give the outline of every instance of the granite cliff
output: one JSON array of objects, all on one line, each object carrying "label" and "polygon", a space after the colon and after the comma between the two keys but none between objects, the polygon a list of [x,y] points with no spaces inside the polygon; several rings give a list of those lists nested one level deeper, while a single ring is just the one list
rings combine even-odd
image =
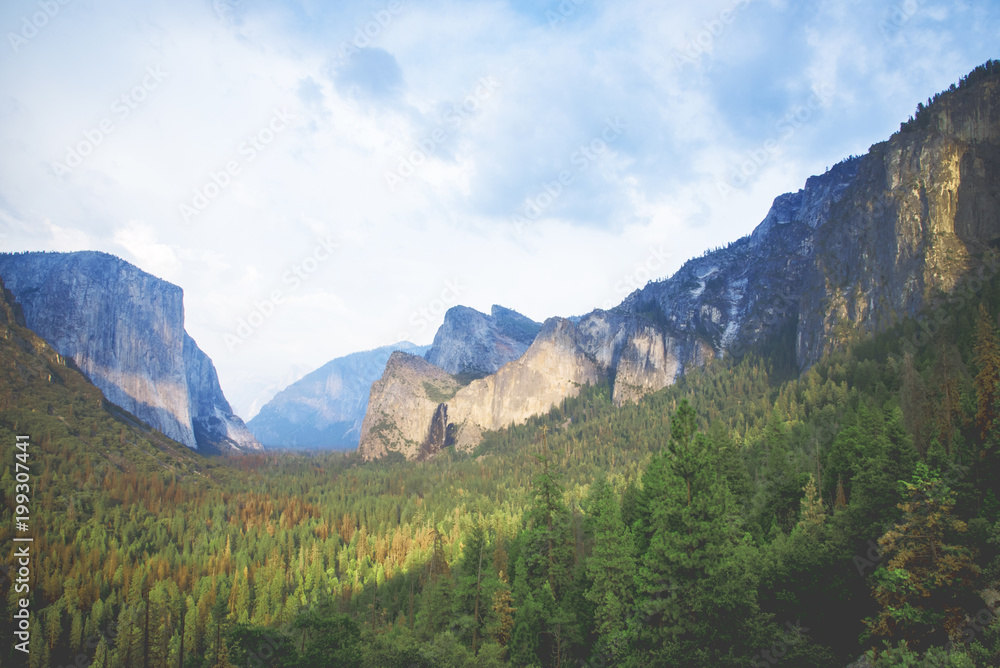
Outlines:
[{"label": "granite cliff", "polygon": [[77,367],[103,392],[109,402],[125,409],[175,441],[206,452],[257,449],[261,447],[224,398],[213,363],[184,330],[183,293],[179,287],[157,278],[112,255],[96,252],[0,254],[0,277],[23,308],[26,324],[63,356],[72,358]]}]

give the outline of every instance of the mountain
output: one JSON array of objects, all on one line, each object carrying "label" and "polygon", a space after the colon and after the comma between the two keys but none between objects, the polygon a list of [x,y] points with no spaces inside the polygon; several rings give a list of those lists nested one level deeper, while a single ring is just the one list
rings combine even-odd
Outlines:
[{"label": "mountain", "polygon": [[[72,465],[75,457],[80,472],[87,471],[88,476],[102,476],[108,470],[150,472],[158,476],[167,471],[183,478],[193,476],[203,485],[216,476],[209,474],[212,464],[198,454],[154,430],[127,412],[107,401],[100,390],[77,368],[72,359],[60,354],[27,326],[22,308],[0,279],[0,435],[6,443],[13,443],[13,434],[28,435],[35,447]],[[61,486],[68,484],[65,479],[54,483]]]},{"label": "mountain", "polygon": [[261,447],[224,398],[213,363],[184,330],[183,292],[179,287],[157,278],[114,256],[99,252],[0,254],[0,276],[23,308],[26,324],[63,356],[72,358],[77,367],[97,386],[112,403],[128,411],[172,439],[205,452],[257,449]]},{"label": "mountain", "polygon": [[400,353],[393,353],[382,377],[372,385],[368,409],[361,432],[359,451],[363,458],[370,460],[384,456],[389,452],[400,452],[410,459],[427,457],[452,444],[468,450],[480,441],[482,431],[501,428],[547,410],[562,398],[575,395],[583,385],[599,382],[601,371],[591,358],[582,352],[576,339],[577,331],[569,320],[554,317],[545,323],[534,342],[522,357],[503,366],[496,373],[463,386],[458,378],[420,358]]},{"label": "mountain", "polygon": [[466,378],[480,378],[494,373],[505,364],[521,357],[534,340],[541,328],[540,324],[510,309],[494,305],[489,316],[466,306],[456,306],[446,312],[443,323],[436,333],[432,346],[425,356],[426,360],[449,373]]},{"label": "mountain", "polygon": [[247,425],[256,438],[267,447],[353,449],[357,447],[372,383],[380,378],[392,353],[398,350],[421,356],[430,348],[405,342],[400,343],[336,358],[287,387],[270,400]]},{"label": "mountain", "polygon": [[[504,368],[480,381],[475,392],[462,389],[436,403],[426,392],[419,402],[404,392],[421,393],[421,384],[392,377],[404,367],[391,364],[372,389],[369,430],[363,429],[360,451],[370,460],[393,448],[378,435],[398,430],[408,456],[415,456],[415,445],[433,447],[442,417],[455,445],[468,450],[478,442],[477,431],[519,423],[578,391],[578,383],[605,379],[611,384],[614,402],[619,406],[672,384],[685,371],[726,355],[739,356],[753,346],[777,345],[789,335],[793,345],[786,355],[800,371],[808,368],[825,353],[861,335],[881,331],[908,316],[913,316],[982,263],[985,252],[1000,239],[1000,79],[995,71],[983,71],[935,99],[888,140],[873,146],[865,156],[845,160],[824,174],[810,177],[802,190],[777,197],[766,217],[749,236],[686,263],[673,275],[629,295],[619,306],[559,323],[559,346],[540,335],[524,354],[517,372]],[[403,410],[418,410],[419,418],[402,418]],[[535,372],[545,383],[526,381]]]}]

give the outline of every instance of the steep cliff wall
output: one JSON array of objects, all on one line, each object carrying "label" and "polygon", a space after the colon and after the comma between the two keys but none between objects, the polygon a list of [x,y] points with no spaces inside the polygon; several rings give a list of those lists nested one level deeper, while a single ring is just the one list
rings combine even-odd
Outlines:
[{"label": "steep cliff wall", "polygon": [[566,397],[575,396],[583,385],[597,383],[604,375],[594,360],[580,347],[577,332],[572,322],[559,318],[552,318],[546,322],[535,340],[522,357],[503,366],[494,374],[471,383],[457,391],[453,400],[448,402],[448,421],[456,426],[454,437],[456,447],[467,450],[478,444],[483,430],[495,430],[514,424],[523,423],[529,417],[546,411]]},{"label": "steep cliff wall", "polygon": [[875,145],[862,162],[858,177],[832,212],[830,222],[817,236],[814,267],[802,296],[802,319],[799,326],[796,353],[801,366],[810,365],[851,333],[877,331],[907,316],[914,316],[933,295],[948,291],[980,261],[986,249],[1000,240],[1000,83],[989,81],[948,95],[930,108],[923,127],[894,135],[889,141]]},{"label": "steep cliff wall", "polygon": [[196,449],[252,449],[260,447],[222,395],[214,365],[183,330],[183,290],[110,255],[96,252],[54,253],[0,254],[0,276],[22,306],[27,325],[50,343],[62,355],[70,357],[112,403],[122,407],[171,438]]},{"label": "steep cliff wall", "polygon": [[359,451],[366,460],[381,458],[390,452],[401,452],[408,460],[430,455],[444,445],[446,429],[432,435],[432,425],[439,414],[439,408],[454,397],[460,386],[453,376],[417,356],[401,352],[393,352],[388,361],[383,376],[372,385],[368,407],[361,430]]},{"label": "steep cliff wall", "polygon": [[365,459],[375,459],[393,451],[402,453],[409,459],[430,457],[448,444],[467,451],[479,443],[482,431],[496,429],[525,421],[530,416],[546,411],[565,397],[575,396],[583,385],[598,382],[603,377],[596,363],[580,348],[575,327],[569,320],[554,318],[545,323],[534,342],[520,358],[504,365],[496,373],[463,386],[452,375],[420,358],[402,353],[393,353],[381,379],[372,385],[371,396],[361,435],[359,450]]}]

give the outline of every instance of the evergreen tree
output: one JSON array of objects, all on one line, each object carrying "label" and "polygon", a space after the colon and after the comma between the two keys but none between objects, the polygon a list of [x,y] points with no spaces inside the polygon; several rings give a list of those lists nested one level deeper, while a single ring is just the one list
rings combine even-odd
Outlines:
[{"label": "evergreen tree", "polygon": [[759,634],[751,629],[762,625],[756,598],[753,563],[756,558],[754,548],[736,535],[732,500],[725,480],[719,471],[715,449],[704,435],[696,432],[694,411],[686,401],[682,401],[671,421],[670,443],[667,451],[655,456],[642,480],[647,514],[645,532],[652,535],[639,572],[639,609],[644,621],[641,636],[645,645],[665,664],[682,661],[684,657],[700,656],[693,665],[733,665],[740,648],[752,644]]},{"label": "evergreen tree", "polygon": [[511,639],[514,627],[514,616],[517,611],[513,606],[513,599],[508,580],[505,573],[501,571],[499,575],[500,582],[494,591],[492,602],[492,619],[489,632],[491,638],[502,647],[506,647]]},{"label": "evergreen tree", "polygon": [[892,641],[905,640],[912,649],[924,649],[930,644],[943,644],[951,636],[956,640],[967,613],[982,605],[972,592],[979,570],[967,548],[950,542],[952,538],[967,530],[966,524],[952,515],[956,496],[938,476],[921,463],[917,466],[911,482],[906,483],[907,499],[898,506],[905,513],[901,522],[878,540],[886,564],[875,572],[873,594],[880,607],[878,614],[867,622],[873,637]]},{"label": "evergreen tree", "polygon": [[595,630],[599,639],[596,651],[597,655],[607,655],[617,660],[623,657],[632,640],[627,632],[627,623],[633,614],[636,567],[632,534],[622,522],[617,496],[605,479],[601,478],[595,484],[591,492],[590,516],[594,540],[591,556],[587,560],[587,573],[591,584],[585,596],[595,607]]}]

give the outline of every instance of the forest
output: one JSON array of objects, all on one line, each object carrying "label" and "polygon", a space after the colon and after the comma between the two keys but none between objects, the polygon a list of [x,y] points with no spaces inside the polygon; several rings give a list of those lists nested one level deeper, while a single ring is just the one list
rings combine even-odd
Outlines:
[{"label": "forest", "polygon": [[[867,666],[1000,666],[1000,626],[994,622],[1000,554],[998,447],[1000,398],[1000,278],[980,272],[912,318],[874,337],[842,332],[838,349],[802,374],[795,365],[790,331],[733,359],[716,360],[636,404],[614,407],[607,385],[591,386],[529,423],[488,434],[475,453],[444,451],[426,463],[391,458],[364,464],[356,454],[275,452],[209,459],[172,442],[113,406],[68,363],[28,330],[7,321],[0,337],[0,431],[4,464],[0,486],[6,496],[0,538],[8,545],[13,534],[15,435],[32,435],[34,563],[30,666],[169,667],[318,666],[845,666],[866,655]],[[19,597],[11,586],[15,559],[7,552],[0,573],[0,604],[10,616]],[[11,628],[2,627],[3,665],[17,665]]]}]

